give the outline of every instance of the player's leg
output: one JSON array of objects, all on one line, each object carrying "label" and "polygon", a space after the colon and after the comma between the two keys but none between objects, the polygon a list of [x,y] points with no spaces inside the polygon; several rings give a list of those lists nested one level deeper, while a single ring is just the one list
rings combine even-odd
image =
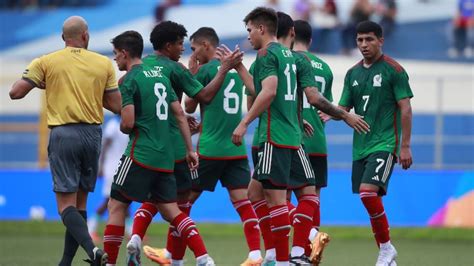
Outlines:
[{"label": "player's leg", "polygon": [[[200,182],[199,171],[190,171],[189,167],[185,161],[175,164],[175,170],[174,175],[176,179],[176,183],[178,194],[178,208],[184,213],[188,216],[190,216],[191,209],[194,202],[200,196],[201,192],[197,186]],[[184,258],[186,250],[186,243],[183,241],[174,242],[178,239],[171,234],[176,230],[171,223],[169,226],[167,238],[166,249],[162,251],[166,259],[170,259],[172,257],[181,260]],[[193,194],[192,190],[193,186],[197,188],[197,189]],[[200,164],[203,162],[200,160]]]},{"label": "player's leg", "polygon": [[[94,245],[88,232],[86,220],[84,218],[85,214],[85,204],[80,207],[84,209],[78,209],[77,200],[77,192],[83,190],[85,202],[87,193],[94,190],[98,166],[98,159],[100,152],[101,131],[100,126],[92,125],[55,126],[51,131],[48,149],[48,156],[52,173],[55,194],[59,212],[66,229],[65,245],[62,260],[67,266],[67,261],[72,259],[78,244],[85,250],[91,260],[96,258],[102,256],[103,252]],[[89,158],[84,159],[85,154],[90,154]]]},{"label": "player's leg", "polygon": [[308,259],[304,254],[305,246],[307,245],[307,241],[312,225],[312,219],[314,215],[316,202],[315,187],[315,175],[307,155],[301,146],[292,158],[290,178],[290,187],[295,189],[294,190],[298,200],[298,204],[294,213],[292,223],[294,230],[293,240],[291,254],[291,261],[295,263],[309,263]]},{"label": "player's leg", "polygon": [[267,142],[261,144],[259,152],[262,152],[257,169],[257,176],[263,187],[265,199],[270,213],[272,229],[272,235],[274,242],[276,254],[276,260],[277,264],[288,264],[289,244],[289,235],[291,227],[289,219],[288,208],[286,202],[287,189],[289,184],[291,165],[291,161],[296,151],[291,149],[279,148]]},{"label": "player's leg", "polygon": [[313,226],[310,232],[309,239],[309,244],[306,249],[305,253],[310,259],[314,263],[319,263],[322,258],[322,254],[325,247],[330,240],[329,234],[320,231],[320,192],[322,188],[327,186],[327,156],[309,156],[310,162],[312,166],[315,173],[316,197],[316,201],[315,210],[313,218]]},{"label": "player's leg", "polygon": [[[147,201],[147,194],[146,194],[150,176],[149,170],[143,168],[135,164],[130,157],[124,156],[120,159],[119,165],[112,184],[110,196],[110,200],[108,205],[109,217],[104,233],[104,249],[109,255],[109,262],[107,263],[114,265],[117,259],[121,243],[122,243],[125,230],[125,220],[128,212],[128,208],[132,199],[143,201]],[[145,216],[146,211],[141,214]],[[135,260],[139,260],[139,258],[134,258]]]},{"label": "player's leg", "polygon": [[[353,170],[353,180],[357,179],[354,174],[360,174],[360,186],[357,188],[355,183],[352,187],[358,190],[353,191],[358,192],[362,202],[370,218],[373,233],[377,244],[380,248],[379,257],[377,261],[377,265],[386,265],[396,259],[397,253],[390,241],[389,226],[388,220],[384,208],[381,196],[386,194],[390,177],[397,158],[392,154],[388,152],[374,152],[364,159],[354,162]],[[363,170],[361,170],[362,166],[363,163]]]},{"label": "player's leg", "polygon": [[[155,180],[151,191],[153,200],[157,202],[157,207],[163,218],[173,226],[174,230],[172,235],[177,239],[173,239],[174,246],[173,250],[182,242],[192,250],[196,258],[198,265],[209,265],[213,265],[212,258],[209,257],[203,241],[194,223],[191,218],[179,209],[176,200],[177,195],[175,178],[173,174],[165,174],[161,173],[159,178]],[[182,258],[175,258],[175,253],[172,253],[173,265],[182,265],[183,261]]]},{"label": "player's leg", "polygon": [[240,217],[243,224],[244,233],[249,250],[249,254],[247,260],[240,266],[255,265],[263,262],[262,256],[260,250],[260,231],[258,227],[258,220],[248,196],[248,187],[250,180],[250,172],[247,159],[243,159],[241,160],[235,160],[221,161],[220,163],[225,165],[224,171],[222,173],[221,182],[223,186],[227,188],[232,203]]}]

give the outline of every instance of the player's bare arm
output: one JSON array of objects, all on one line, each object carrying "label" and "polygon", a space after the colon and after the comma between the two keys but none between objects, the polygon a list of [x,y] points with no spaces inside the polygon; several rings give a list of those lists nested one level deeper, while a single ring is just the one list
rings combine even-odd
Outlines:
[{"label": "player's bare arm", "polygon": [[127,134],[131,133],[134,127],[135,121],[135,112],[134,105],[130,104],[128,105],[127,105],[121,109],[121,114],[120,129],[123,133]]},{"label": "player's bare arm", "polygon": [[397,104],[400,109],[401,113],[402,135],[401,148],[400,153],[399,164],[401,164],[403,169],[409,169],[413,162],[410,144],[411,142],[412,115],[412,110],[411,105],[410,98],[404,98],[406,99],[399,100]]},{"label": "player's bare arm", "polygon": [[185,99],[185,109],[186,113],[191,114],[195,112],[199,103],[198,101],[192,98],[186,96]]},{"label": "player's bare arm", "polygon": [[353,128],[359,133],[366,133],[370,131],[370,127],[363,119],[363,118],[358,115],[350,113],[342,109],[338,108],[333,104],[323,97],[321,93],[316,88],[312,87],[307,87],[304,91],[310,104],[323,111],[332,117],[336,120],[340,120],[341,119],[345,121],[349,126]]},{"label": "player's bare arm", "polygon": [[103,97],[103,107],[112,112],[116,114],[120,113],[121,111],[121,103],[122,101],[120,92],[118,89],[114,89],[116,90],[105,91]]},{"label": "player's bare arm", "polygon": [[198,155],[194,152],[191,139],[191,134],[186,117],[179,102],[180,101],[173,101],[170,106],[174,116],[175,116],[178,125],[186,147],[186,160],[190,169],[193,170],[197,169],[198,165]]},{"label": "player's bare arm", "polygon": [[200,102],[206,104],[210,103],[221,87],[227,73],[229,71],[234,68],[237,64],[242,62],[243,54],[239,49],[235,49],[231,54],[222,57],[221,66],[218,71],[216,75],[209,84],[206,85],[194,98]]},{"label": "player's bare arm", "polygon": [[[242,62],[241,62],[234,67],[242,80],[245,86],[250,93],[250,95],[254,95],[255,96],[256,94],[253,82],[253,78],[252,76]],[[222,44],[219,48],[218,46],[216,53],[219,58],[222,58],[223,56],[231,54],[232,52],[227,46],[223,45]],[[236,49],[238,49],[238,46],[236,46]]]},{"label": "player's bare arm", "polygon": [[9,95],[12,100],[24,98],[33,88],[38,87],[31,81],[30,81],[23,79],[19,79],[13,84],[11,89],[9,93]]},{"label": "player's bare arm", "polygon": [[269,76],[262,81],[262,90],[257,96],[254,101],[252,106],[246,116],[242,120],[234,131],[232,137],[232,142],[239,147],[242,143],[243,137],[247,130],[248,125],[265,110],[270,106],[277,93],[277,88],[278,80],[277,76]]}]

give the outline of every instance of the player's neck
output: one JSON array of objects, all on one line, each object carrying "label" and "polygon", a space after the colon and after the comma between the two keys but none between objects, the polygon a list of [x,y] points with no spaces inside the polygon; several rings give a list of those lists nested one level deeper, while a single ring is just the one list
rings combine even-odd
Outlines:
[{"label": "player's neck", "polygon": [[65,45],[66,47],[81,48],[86,49],[86,45],[82,42],[78,40],[70,39],[69,39],[65,41]]},{"label": "player's neck", "polygon": [[364,67],[368,68],[369,67],[371,66],[380,59],[383,54],[381,53],[383,52],[379,52],[376,56],[369,58],[365,58],[363,59],[363,63]]},{"label": "player's neck", "polygon": [[278,41],[276,37],[277,36],[268,35],[264,35],[262,38],[262,48],[266,48],[270,43],[274,42],[278,42]]},{"label": "player's neck", "polygon": [[171,58],[169,53],[168,53],[164,50],[156,50],[154,51],[155,55],[162,56],[169,58]]},{"label": "player's neck", "polygon": [[308,46],[298,42],[295,42],[293,46],[293,50],[296,51],[307,52],[308,50]]},{"label": "player's neck", "polygon": [[127,63],[127,71],[129,71],[136,65],[142,64],[142,60],[139,58],[134,58],[130,59]]}]

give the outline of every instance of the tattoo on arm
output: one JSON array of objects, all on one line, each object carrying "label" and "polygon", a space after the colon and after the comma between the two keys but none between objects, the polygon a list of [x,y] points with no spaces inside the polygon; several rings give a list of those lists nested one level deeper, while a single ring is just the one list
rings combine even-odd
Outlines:
[{"label": "tattoo on arm", "polygon": [[326,99],[323,97],[318,97],[318,103],[317,108],[329,115],[337,119],[342,119],[343,115],[344,115],[344,111],[338,108]]}]

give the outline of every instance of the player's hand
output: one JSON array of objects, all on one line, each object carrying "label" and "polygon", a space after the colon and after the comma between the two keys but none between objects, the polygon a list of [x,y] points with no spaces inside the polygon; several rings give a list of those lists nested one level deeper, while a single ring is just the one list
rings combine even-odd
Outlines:
[{"label": "player's hand", "polygon": [[237,146],[238,146],[242,145],[243,141],[243,137],[244,137],[247,130],[247,126],[243,123],[239,123],[239,124],[234,131],[232,135],[232,142]]},{"label": "player's hand", "polygon": [[197,169],[199,165],[199,161],[198,156],[195,151],[191,151],[186,153],[186,161],[190,170],[192,171],[197,170]]},{"label": "player's hand", "polygon": [[303,123],[304,131],[307,136],[313,136],[314,134],[314,129],[312,125],[310,123],[303,119]]},{"label": "player's hand", "polygon": [[323,123],[325,123],[332,119],[332,116],[329,115],[319,110],[318,109],[318,113],[319,117]]},{"label": "player's hand", "polygon": [[222,45],[218,48],[222,47],[222,49],[218,49],[217,52],[216,52],[221,61],[221,68],[226,71],[228,71],[234,68],[239,64],[242,62],[244,53],[240,51],[240,49],[237,45],[234,51],[230,52],[230,50],[227,46],[223,45]]},{"label": "player's hand", "polygon": [[196,119],[195,117],[188,115],[186,115],[186,120],[187,118],[188,125],[191,131],[195,130],[199,127],[199,123]]},{"label": "player's hand", "polygon": [[348,113],[347,112],[347,116],[344,119],[344,121],[358,133],[360,134],[362,133],[366,134],[366,133],[370,132],[370,127],[362,117],[356,114]]},{"label": "player's hand", "polygon": [[412,155],[410,147],[403,147],[403,145],[400,151],[399,162],[399,163],[402,167],[404,170],[409,169],[413,162],[412,159]]},{"label": "player's hand", "polygon": [[197,73],[198,71],[200,66],[195,53],[193,52],[191,55],[191,56],[188,63],[188,67],[190,71],[193,75]]}]

